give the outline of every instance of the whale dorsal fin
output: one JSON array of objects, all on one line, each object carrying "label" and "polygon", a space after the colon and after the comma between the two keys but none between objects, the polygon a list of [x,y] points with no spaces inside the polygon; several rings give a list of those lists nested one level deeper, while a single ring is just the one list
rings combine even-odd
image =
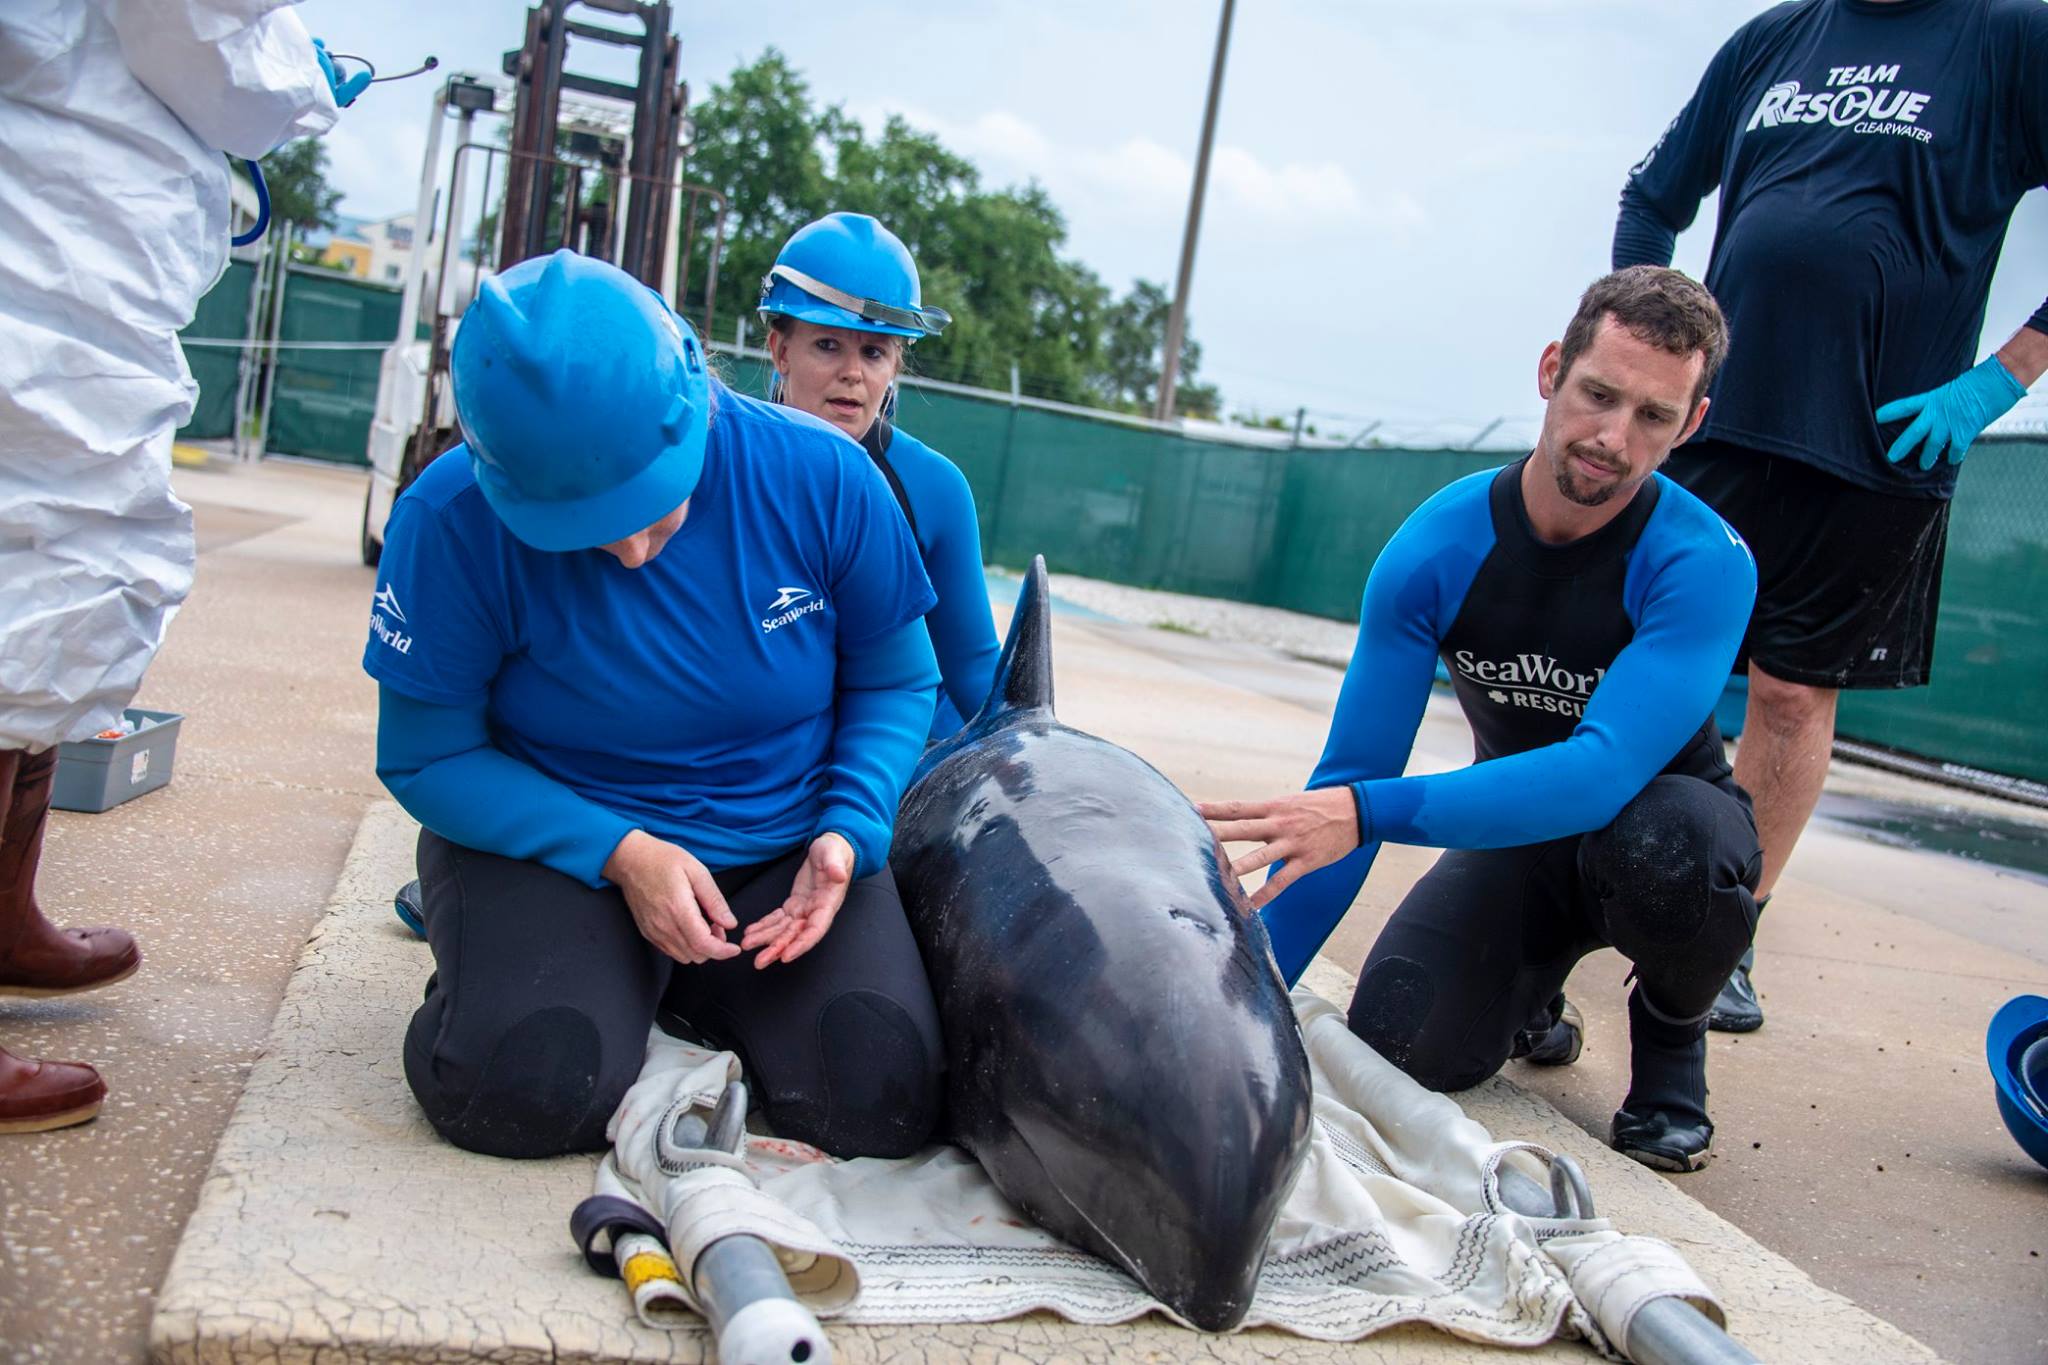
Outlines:
[{"label": "whale dorsal fin", "polygon": [[1051,606],[1044,557],[1035,556],[1023,582],[998,663],[990,695],[975,720],[992,719],[1014,711],[1053,710],[1053,683],[1050,646]]}]

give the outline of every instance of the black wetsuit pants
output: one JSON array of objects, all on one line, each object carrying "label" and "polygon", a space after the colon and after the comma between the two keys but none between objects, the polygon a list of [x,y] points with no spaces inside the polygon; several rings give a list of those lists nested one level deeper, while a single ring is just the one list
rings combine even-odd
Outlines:
[{"label": "black wetsuit pants", "polygon": [[1447,851],[1408,894],[1382,931],[1365,964],[1349,1013],[1350,1028],[1393,1063],[1434,1090],[1460,1090],[1489,1078],[1509,1058],[1516,1033],[1543,1015],[1580,958],[1609,945],[1633,961],[1639,986],[1655,1016],[1679,1031],[1703,1032],[1705,1015],[1754,935],[1757,912],[1752,892],[1761,871],[1761,853],[1748,796],[1729,776],[1714,784],[1693,776],[1663,775],[1653,780],[1608,826],[1585,835],[1511,848]]},{"label": "black wetsuit pants", "polygon": [[[641,1070],[650,1025],[661,1010],[706,1044],[738,1053],[753,1097],[777,1133],[843,1156],[905,1156],[927,1142],[940,1120],[944,1061],[936,1005],[888,869],[854,882],[826,938],[798,960],[757,970],[752,951],[721,962],[679,965],[644,940],[617,888],[594,889],[539,864],[478,852],[423,831],[417,851],[427,935],[436,968],[404,1040],[404,1067],[409,1084],[433,1127],[456,1146],[496,1156],[537,1157],[606,1148],[606,1122]],[[716,881],[743,929],[782,904],[805,855],[802,846],[775,860],[716,873]]]}]

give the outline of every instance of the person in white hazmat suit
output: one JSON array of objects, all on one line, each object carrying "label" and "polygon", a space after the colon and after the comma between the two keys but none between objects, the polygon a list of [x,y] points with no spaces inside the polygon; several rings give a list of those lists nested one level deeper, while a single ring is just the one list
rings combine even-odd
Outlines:
[{"label": "person in white hazmat suit", "polygon": [[[58,744],[117,725],[193,578],[193,516],[168,485],[173,432],[190,417],[197,394],[175,335],[225,268],[231,227],[228,154],[256,159],[289,139],[326,130],[338,116],[335,76],[287,0],[5,0],[0,5],[0,954],[0,995],[55,995],[96,988],[132,975],[141,959],[133,938],[121,929],[56,929],[39,913],[33,893]],[[43,1130],[96,1115],[106,1086],[90,1065],[22,1059],[0,1048],[0,1132]]]}]

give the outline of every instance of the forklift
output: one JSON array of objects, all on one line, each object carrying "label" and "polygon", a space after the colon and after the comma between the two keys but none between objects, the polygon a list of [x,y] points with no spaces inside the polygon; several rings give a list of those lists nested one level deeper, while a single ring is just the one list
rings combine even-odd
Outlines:
[{"label": "forklift", "polygon": [[[367,454],[371,472],[361,528],[361,559],[375,566],[394,501],[428,464],[459,441],[447,369],[453,337],[484,276],[563,247],[609,261],[655,289],[686,317],[702,243],[700,335],[710,335],[727,204],[724,195],[681,179],[689,138],[687,85],[678,78],[679,50],[669,0],[546,0],[529,8],[523,45],[505,54],[502,78],[452,74],[433,96],[397,337],[383,355]],[[568,70],[572,42],[626,50],[637,70],[631,83]],[[501,116],[499,140],[477,140],[478,116]],[[451,120],[457,127],[444,187],[442,139]]]}]

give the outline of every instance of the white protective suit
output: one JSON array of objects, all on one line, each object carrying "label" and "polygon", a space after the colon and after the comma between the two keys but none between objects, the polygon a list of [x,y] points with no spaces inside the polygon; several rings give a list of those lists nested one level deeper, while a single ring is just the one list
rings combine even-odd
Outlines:
[{"label": "white protective suit", "polygon": [[225,268],[230,236],[230,180],[223,152],[256,159],[291,138],[327,130],[338,111],[304,25],[285,0],[0,0],[0,749],[39,750],[116,724],[191,584],[195,554],[191,511],[169,489],[171,438],[192,413],[197,393],[175,335]]}]

